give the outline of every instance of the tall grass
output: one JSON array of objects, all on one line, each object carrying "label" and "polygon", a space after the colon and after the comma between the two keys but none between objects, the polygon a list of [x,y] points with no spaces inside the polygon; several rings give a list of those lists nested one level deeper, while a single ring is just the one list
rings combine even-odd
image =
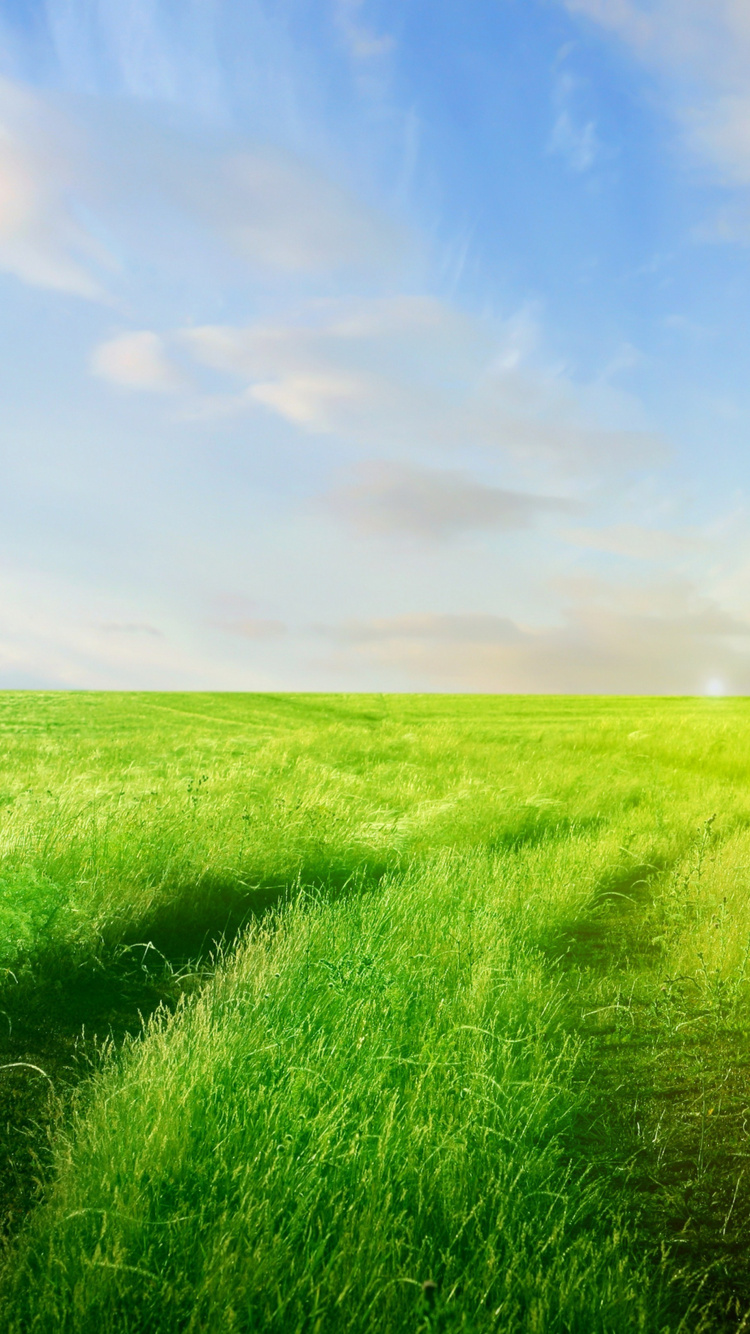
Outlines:
[{"label": "tall grass", "polygon": [[[624,836],[675,838],[721,803],[723,824],[748,820],[748,800],[731,786],[731,765],[746,779],[749,766],[727,711],[710,716],[688,703],[675,710],[666,739],[657,704],[628,700],[617,709],[568,700],[557,706],[535,701],[313,698],[0,695],[0,969],[23,967],[41,950],[83,955],[145,935],[168,949],[193,951],[227,919],[232,927],[294,882],[339,884],[364,865],[375,873],[439,846],[512,846],[534,841],[549,829],[622,827]],[[631,738],[634,721],[656,729],[643,740],[644,728]],[[717,752],[716,720],[724,745]]]},{"label": "tall grass", "polygon": [[[562,992],[546,974],[529,927],[543,905],[518,913],[519,895],[535,884],[534,874],[519,885],[512,858],[447,854],[335,904],[303,900],[252,934],[208,989],[170,1020],[160,1019],[98,1080],[64,1141],[56,1190],[18,1256],[5,1328],[58,1331],[357,1330],[416,1328],[534,1330],[662,1329],[667,1301],[665,1274],[639,1251],[601,1181],[591,1178],[566,1141],[586,1090],[575,1084],[581,1048],[561,1022]],[[554,883],[560,857],[536,853],[533,869]],[[432,1308],[425,1301],[423,1283],[438,1285]]]},{"label": "tall grass", "polygon": [[176,970],[190,959],[205,981],[106,1054],[57,1122],[46,1191],[9,1256],[0,1297],[1,1324],[10,1331],[284,1331],[451,1330],[688,1331],[743,1328],[750,1297],[741,1244],[750,1213],[743,1063],[750,1054],[750,763],[745,702],[347,698],[4,696],[6,814],[1,836],[7,1006],[17,992],[45,997],[50,975],[69,1004],[87,967],[114,985],[113,959],[162,953]]}]

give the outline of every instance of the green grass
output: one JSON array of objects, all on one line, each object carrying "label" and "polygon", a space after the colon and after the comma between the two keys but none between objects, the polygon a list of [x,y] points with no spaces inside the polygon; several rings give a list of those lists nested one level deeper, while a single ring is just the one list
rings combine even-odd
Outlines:
[{"label": "green grass", "polygon": [[0,697],[0,1065],[0,1131],[9,1154],[2,1180],[6,1241],[0,1320],[7,1331],[280,1331],[673,1331],[745,1330],[750,1296],[744,1241],[750,1217],[750,708],[746,701],[461,697],[6,694]]}]

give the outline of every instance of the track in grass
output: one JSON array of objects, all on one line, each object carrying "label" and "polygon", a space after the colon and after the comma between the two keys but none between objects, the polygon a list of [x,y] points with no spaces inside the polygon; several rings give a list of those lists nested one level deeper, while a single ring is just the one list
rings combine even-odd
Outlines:
[{"label": "track in grass", "polygon": [[8,1329],[236,1330],[493,1329],[743,1329],[750,1291],[741,1243],[750,1215],[747,1124],[749,897],[748,709],[743,701],[379,697],[3,695],[0,841],[6,1043],[0,1092],[11,1165],[4,1178],[11,1231],[28,1215],[6,1263],[3,1318]]}]

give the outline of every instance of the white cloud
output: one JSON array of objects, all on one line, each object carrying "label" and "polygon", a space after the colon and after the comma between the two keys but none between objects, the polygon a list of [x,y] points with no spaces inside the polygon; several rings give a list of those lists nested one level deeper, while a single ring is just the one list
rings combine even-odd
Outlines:
[{"label": "white cloud", "polygon": [[0,79],[0,268],[30,284],[93,299],[102,297],[102,289],[91,268],[110,259],[71,212],[68,196],[75,176],[70,138],[72,131],[39,96],[5,79]]},{"label": "white cloud", "polygon": [[465,453],[475,447],[500,453],[519,463],[563,472],[588,470],[600,475],[612,469],[652,462],[664,452],[659,441],[643,432],[601,422],[602,387],[577,387],[564,375],[525,364],[518,347],[518,324],[513,321],[500,333],[432,297],[399,297],[350,303],[322,302],[309,309],[307,322],[244,327],[206,326],[184,331],[182,341],[198,362],[245,380],[247,402],[261,404],[310,433],[333,436],[367,450],[401,454],[436,449]]},{"label": "white cloud", "polygon": [[361,531],[367,533],[400,533],[436,540],[447,539],[459,533],[487,529],[514,530],[525,528],[544,515],[569,512],[577,508],[571,501],[509,490],[475,481],[463,471],[413,467],[398,463],[382,461],[361,464],[355,470],[355,480],[332,491],[325,499],[326,507],[333,513],[349,520]]},{"label": "white cloud", "polygon": [[530,692],[695,694],[704,692],[706,680],[721,679],[728,693],[750,692],[750,622],[734,618],[688,584],[674,582],[641,587],[619,587],[582,580],[570,589],[561,624],[539,628],[524,627],[498,615],[422,614],[344,623],[325,632],[336,649],[331,662],[357,670],[366,665],[443,689]]},{"label": "white cloud", "polygon": [[172,392],[185,387],[185,378],[177,367],[167,357],[163,341],[157,334],[151,331],[138,331],[121,335],[100,344],[94,351],[91,358],[91,368],[94,373],[116,385],[128,388],[161,392]]}]

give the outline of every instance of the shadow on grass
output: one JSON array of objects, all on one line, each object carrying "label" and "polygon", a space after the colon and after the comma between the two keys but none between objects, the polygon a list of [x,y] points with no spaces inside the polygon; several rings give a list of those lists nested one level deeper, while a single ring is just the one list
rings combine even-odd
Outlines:
[{"label": "shadow on grass", "polygon": [[209,874],[192,883],[179,882],[160,890],[160,899],[142,916],[130,919],[113,944],[135,947],[147,942],[177,969],[210,955],[218,946],[230,945],[247,924],[305,891],[320,894],[330,901],[359,887],[374,885],[396,862],[395,858],[364,858],[360,856],[350,862],[342,861],[327,865],[312,861],[301,867],[293,879],[248,874],[241,880],[230,880]]},{"label": "shadow on grass", "polygon": [[746,1246],[750,1219],[750,1141],[748,1137],[750,1049],[747,1030],[727,1030],[681,1040],[633,1032],[630,1038],[606,1033],[590,1039],[582,1074],[589,1095],[586,1110],[571,1132],[571,1152],[584,1156],[613,1192],[620,1191],[658,1265],[666,1252],[689,1304],[709,1312],[707,1328],[734,1334],[750,1329],[750,1271]]},{"label": "shadow on grass", "polygon": [[331,898],[373,887],[389,867],[382,861],[359,862],[350,866],[342,864],[323,873],[318,866],[304,867],[290,884],[276,880],[229,882],[209,877],[166,891],[152,911],[129,923],[119,938],[101,940],[98,950],[68,942],[49,943],[6,976],[0,988],[0,1245],[6,1244],[39,1199],[55,1129],[60,1124],[76,1085],[100,1063],[104,1044],[120,1045],[127,1035],[136,1035],[158,1006],[173,1010],[182,995],[200,988],[212,976],[217,955],[231,947],[250,923],[304,891]]},{"label": "shadow on grass", "polygon": [[656,1265],[668,1249],[673,1270],[685,1294],[686,1309],[708,1311],[703,1328],[736,1334],[750,1329],[750,1272],[746,1241],[750,1226],[750,1034],[739,1018],[706,1005],[694,979],[663,976],[659,895],[672,866],[643,864],[601,881],[584,912],[560,926],[543,948],[564,974],[578,974],[568,1000],[570,1029],[585,1042],[581,1076],[588,1092],[584,1111],[571,1132],[570,1149],[626,1200],[628,1213],[639,1218],[641,1233],[650,1241]]},{"label": "shadow on grass", "polygon": [[486,841],[488,854],[512,851],[521,851],[526,848],[532,848],[547,842],[566,839],[572,835],[593,834],[603,827],[606,822],[599,815],[581,818],[565,817],[532,807],[529,812],[513,826],[506,829]]},{"label": "shadow on grass", "polygon": [[637,864],[627,868],[617,868],[598,882],[586,907],[574,917],[556,924],[554,932],[542,942],[545,955],[567,969],[587,969],[602,973],[631,964],[647,965],[658,957],[659,950],[655,944],[651,910],[654,903],[654,887],[656,882],[671,866],[665,862]]}]

